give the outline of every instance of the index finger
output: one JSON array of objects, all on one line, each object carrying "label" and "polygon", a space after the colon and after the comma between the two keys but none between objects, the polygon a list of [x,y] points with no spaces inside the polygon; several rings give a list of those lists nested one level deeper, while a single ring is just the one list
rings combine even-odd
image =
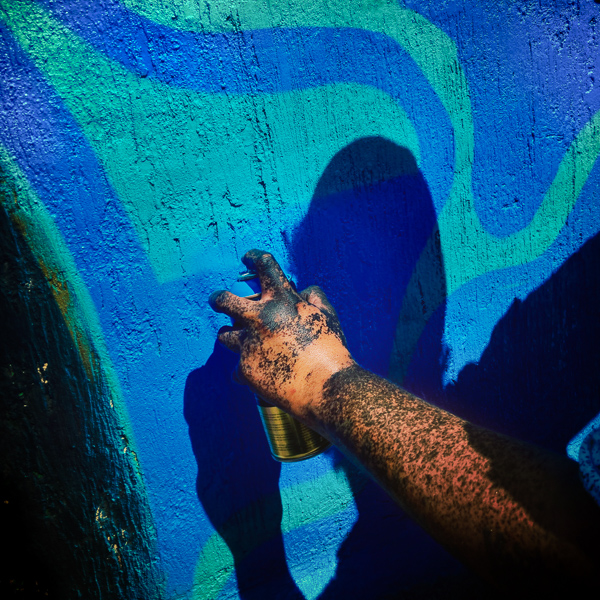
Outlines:
[{"label": "index finger", "polygon": [[256,302],[237,296],[226,290],[220,290],[212,293],[209,299],[209,303],[212,309],[216,312],[223,313],[238,321],[247,321],[258,314],[258,307]]},{"label": "index finger", "polygon": [[252,270],[256,271],[259,277],[263,294],[267,291],[275,288],[286,289],[291,289],[290,283],[272,254],[258,249],[252,249],[245,254],[242,258],[243,264]]}]

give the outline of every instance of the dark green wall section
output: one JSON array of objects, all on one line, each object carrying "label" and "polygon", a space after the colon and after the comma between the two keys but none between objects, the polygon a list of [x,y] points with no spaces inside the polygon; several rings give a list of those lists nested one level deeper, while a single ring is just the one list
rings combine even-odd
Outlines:
[{"label": "dark green wall section", "polygon": [[89,377],[46,278],[17,225],[2,205],[0,212],[0,406],[2,417],[0,424],[0,527],[5,555],[0,562],[0,598],[50,597],[58,599],[83,598],[160,598],[160,584],[155,567],[153,527],[134,457],[121,451],[120,428],[101,377]]}]

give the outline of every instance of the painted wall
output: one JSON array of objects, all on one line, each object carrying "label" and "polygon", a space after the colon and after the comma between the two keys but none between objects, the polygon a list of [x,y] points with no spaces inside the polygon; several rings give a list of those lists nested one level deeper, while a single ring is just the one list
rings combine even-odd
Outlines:
[{"label": "painted wall", "polygon": [[[15,333],[3,356],[10,429],[30,431],[3,450],[9,482],[34,499],[29,510],[40,516],[38,532],[60,527],[66,508],[51,523],[43,512],[61,488],[76,490],[61,505],[78,505],[81,527],[65,526],[63,549],[71,545],[82,574],[62,586],[73,598],[93,579],[94,561],[105,565],[95,596],[189,598],[352,598],[481,596],[481,585],[335,450],[307,462],[283,466],[271,460],[251,394],[229,381],[236,357],[213,344],[224,317],[212,314],[205,301],[212,290],[230,286],[240,267],[239,258],[250,246],[270,249],[301,286],[319,282],[339,311],[353,354],[363,365],[474,421],[563,452],[576,456],[578,434],[600,411],[598,349],[600,138],[600,6],[591,0],[544,2],[273,0],[203,2],[191,0],[0,0],[0,154],[5,230],[3,293],[17,320],[33,313],[31,328]],[[60,440],[81,429],[72,444],[81,457],[70,479],[45,450],[58,437],[48,418],[65,423]],[[16,407],[24,386],[36,390],[69,376],[77,382],[50,407],[38,391],[34,415]],[[69,406],[82,410],[77,425],[62,419]],[[35,486],[34,462],[50,485]],[[30,306],[54,306],[38,315]],[[119,509],[106,513],[106,497]],[[80,539],[96,540],[80,552]],[[114,562],[97,561],[104,551]]]}]

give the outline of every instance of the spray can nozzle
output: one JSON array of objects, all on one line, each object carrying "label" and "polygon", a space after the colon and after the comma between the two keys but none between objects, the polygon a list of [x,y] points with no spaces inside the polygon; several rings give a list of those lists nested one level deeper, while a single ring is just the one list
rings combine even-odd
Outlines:
[{"label": "spray can nozzle", "polygon": [[259,281],[257,273],[252,271],[241,272],[236,281],[230,289],[231,292],[237,295],[248,299],[255,300],[260,299],[261,293],[260,281]]},{"label": "spray can nozzle", "polygon": [[247,270],[245,271],[241,271],[238,277],[237,281],[245,281],[251,279],[253,279],[257,277],[257,273],[255,271]]}]

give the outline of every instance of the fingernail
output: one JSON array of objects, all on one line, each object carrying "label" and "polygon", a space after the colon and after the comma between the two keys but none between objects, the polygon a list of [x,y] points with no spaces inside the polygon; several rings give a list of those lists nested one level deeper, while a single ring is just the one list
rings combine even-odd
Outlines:
[{"label": "fingernail", "polygon": [[217,304],[217,300],[219,296],[223,293],[223,290],[217,290],[212,293],[209,298],[208,301],[209,304],[212,309],[215,310]]}]

